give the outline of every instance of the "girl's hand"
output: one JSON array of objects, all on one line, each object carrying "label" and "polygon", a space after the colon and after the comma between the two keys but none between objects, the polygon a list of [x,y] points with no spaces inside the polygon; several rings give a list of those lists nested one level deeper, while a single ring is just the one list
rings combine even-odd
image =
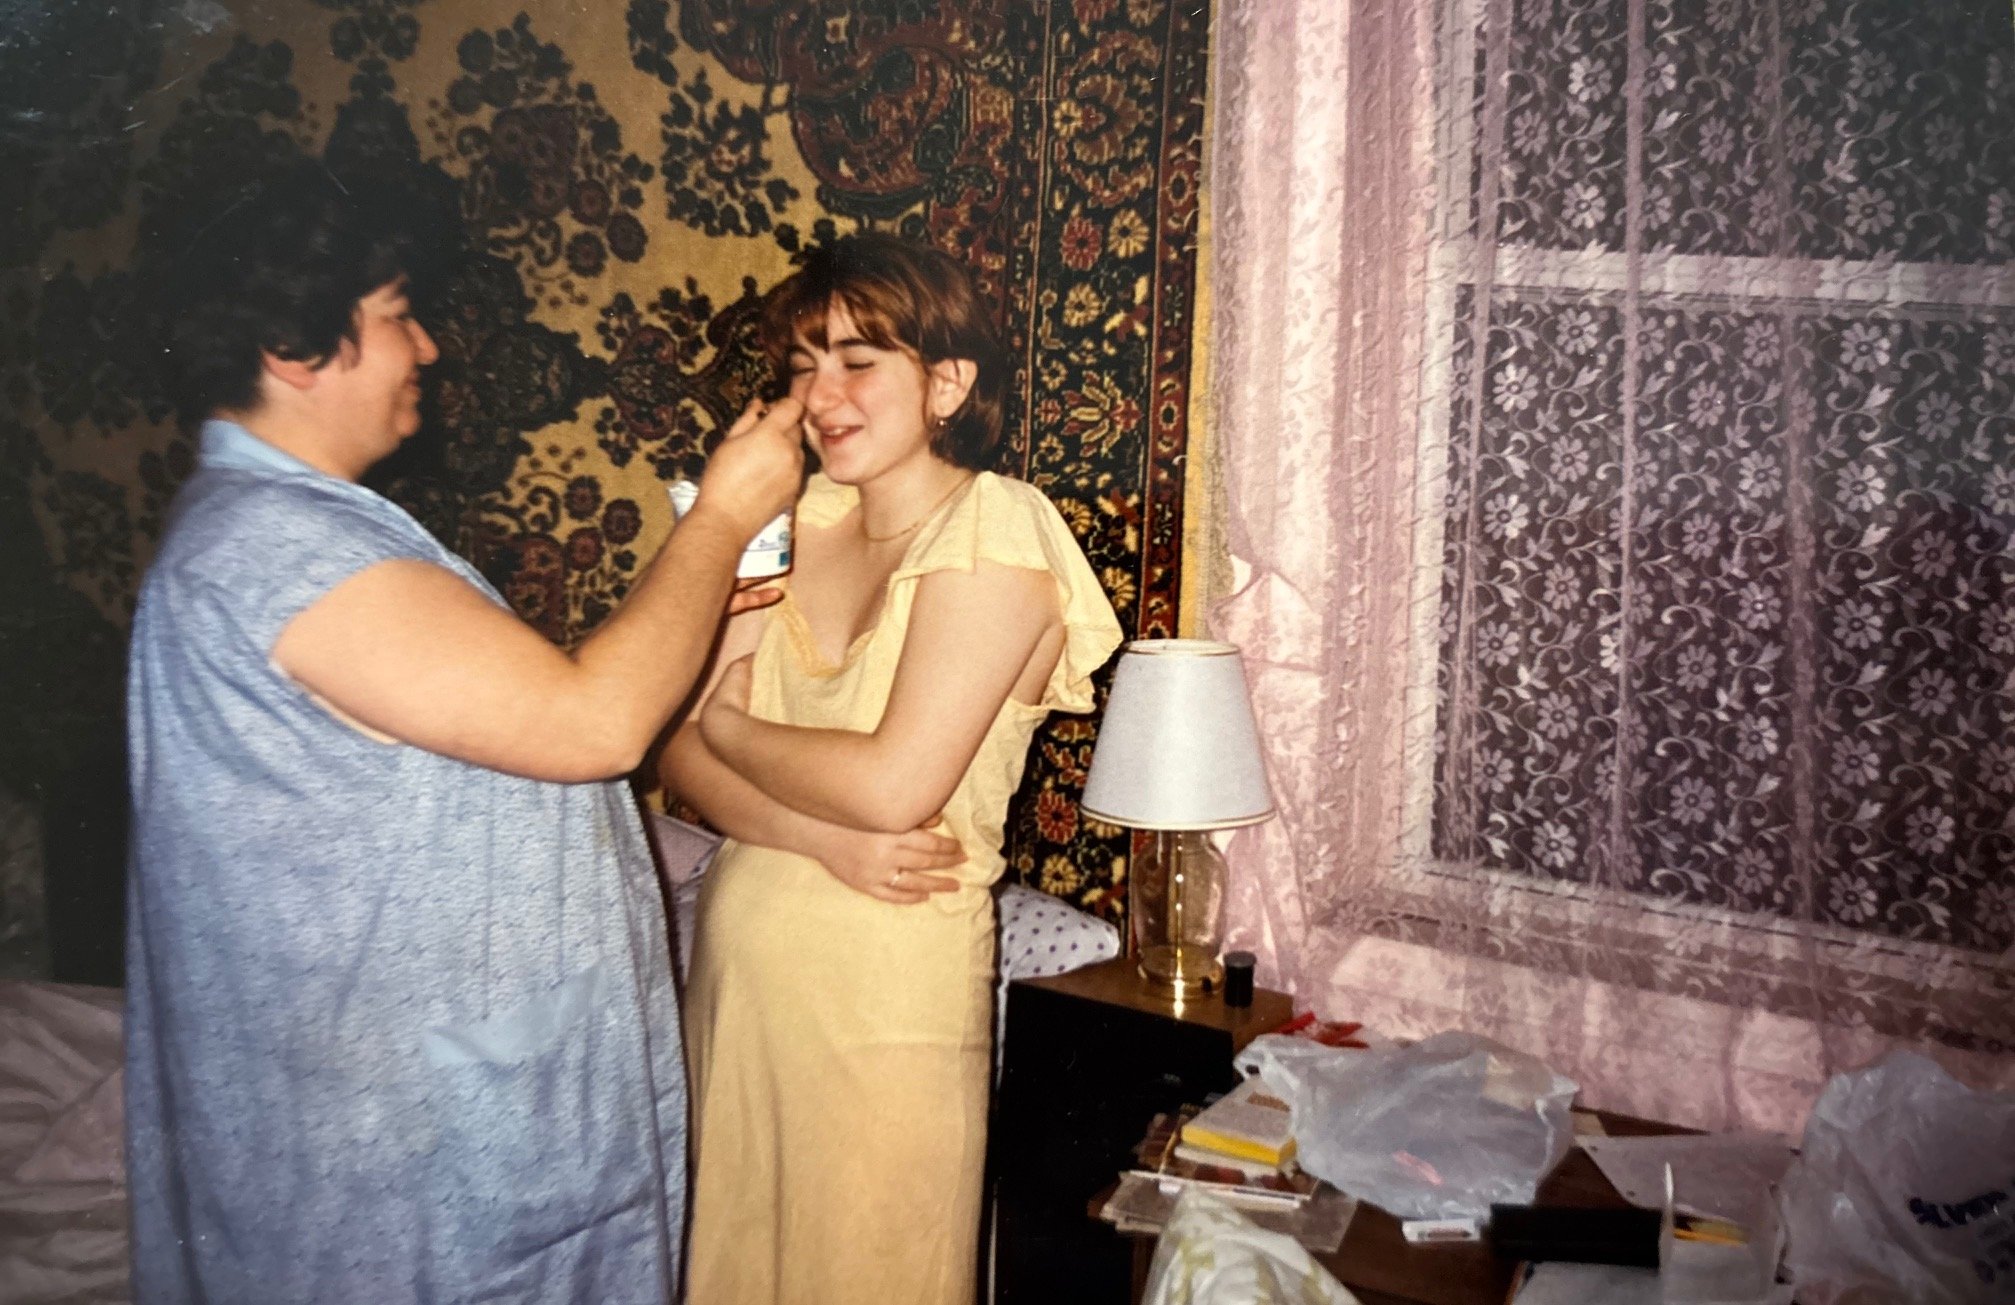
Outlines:
[{"label": "girl's hand", "polygon": [[749,710],[752,681],[753,654],[739,657],[724,670],[709,701],[709,708],[717,704],[745,713]]},{"label": "girl's hand", "polygon": [[784,591],[765,580],[753,580],[740,583],[731,594],[726,614],[731,616],[769,606],[781,600]]},{"label": "girl's hand", "polygon": [[901,834],[849,831],[835,839],[819,860],[834,877],[857,891],[889,904],[912,905],[928,900],[933,894],[958,889],[958,881],[930,871],[952,869],[968,860],[959,842],[934,830],[942,827],[937,818],[930,825]]},{"label": "girl's hand", "polygon": [[735,724],[746,719],[752,682],[752,654],[737,659],[723,670],[699,717],[699,724],[702,736],[717,754],[725,754],[727,739]]}]

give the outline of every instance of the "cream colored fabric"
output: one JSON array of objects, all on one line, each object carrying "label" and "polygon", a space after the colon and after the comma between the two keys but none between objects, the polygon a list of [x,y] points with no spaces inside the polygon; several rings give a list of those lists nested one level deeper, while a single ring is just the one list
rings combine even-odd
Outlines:
[{"label": "cream colored fabric", "polygon": [[1144,1297],[1144,1305],[1358,1305],[1358,1300],[1289,1235],[1264,1230],[1225,1201],[1192,1188],[1179,1198],[1156,1248]]},{"label": "cream colored fabric", "polygon": [[[879,720],[893,681],[919,579],[936,570],[974,568],[981,560],[1047,571],[1055,578],[1068,639],[1039,704],[1004,703],[944,813],[969,860],[954,873],[964,886],[917,906],[890,906],[849,889],[810,859],[731,841],[724,845],[702,891],[687,1011],[697,1150],[689,1285],[692,1304],[899,1305],[970,1301],[973,1292],[985,1124],[994,936],[990,887],[1001,871],[1003,822],[1036,726],[1052,710],[1083,712],[1092,706],[1091,675],[1122,637],[1109,604],[1062,518],[1034,486],[984,473],[920,531],[888,584],[880,617],[835,666],[825,663],[789,597],[776,610],[756,652],[750,709],[761,718],[807,727],[871,730]],[[799,506],[801,524],[832,523],[854,509],[854,492],[815,476]]]}]

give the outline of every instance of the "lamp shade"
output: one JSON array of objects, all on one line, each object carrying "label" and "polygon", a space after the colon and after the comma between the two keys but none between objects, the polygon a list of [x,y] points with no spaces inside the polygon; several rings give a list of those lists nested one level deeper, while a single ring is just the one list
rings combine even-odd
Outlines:
[{"label": "lamp shade", "polygon": [[1274,812],[1238,648],[1226,643],[1170,638],[1129,643],[1116,669],[1081,805],[1084,814],[1112,824],[1159,830],[1211,830],[1259,823]]}]

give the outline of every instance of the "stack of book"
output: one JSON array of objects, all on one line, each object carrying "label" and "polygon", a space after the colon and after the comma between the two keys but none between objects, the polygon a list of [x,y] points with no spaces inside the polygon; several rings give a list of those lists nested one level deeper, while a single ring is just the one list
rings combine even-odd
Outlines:
[{"label": "stack of book", "polygon": [[1287,1103],[1266,1090],[1261,1078],[1249,1077],[1220,1099],[1181,1123],[1178,1140],[1173,1144],[1170,1154],[1202,1163],[1233,1166],[1255,1175],[1294,1173],[1295,1145],[1290,1125],[1290,1111]]},{"label": "stack of book", "polygon": [[1275,1160],[1229,1152],[1191,1140],[1192,1125],[1203,1116],[1191,1106],[1176,1115],[1157,1115],[1135,1153],[1137,1167],[1130,1172],[1153,1180],[1164,1189],[1175,1193],[1188,1186],[1201,1186],[1237,1204],[1267,1207],[1299,1206],[1316,1192],[1316,1180],[1296,1167],[1291,1157]]},{"label": "stack of book", "polygon": [[1100,1213],[1123,1232],[1159,1232],[1185,1188],[1201,1188],[1238,1206],[1262,1226],[1292,1235],[1315,1251],[1333,1251],[1340,1243],[1356,1204],[1296,1167],[1286,1104],[1270,1094],[1255,1077],[1207,1107],[1186,1106],[1174,1115],[1157,1115],[1135,1152],[1136,1166],[1126,1173]]}]

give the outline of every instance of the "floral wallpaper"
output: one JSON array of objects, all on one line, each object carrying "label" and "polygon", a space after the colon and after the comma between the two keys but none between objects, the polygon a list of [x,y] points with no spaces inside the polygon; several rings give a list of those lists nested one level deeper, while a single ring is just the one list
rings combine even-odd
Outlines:
[{"label": "floral wallpaper", "polygon": [[[193,462],[190,438],[171,423],[140,323],[145,269],[163,256],[171,201],[264,156],[305,147],[354,184],[395,188],[422,221],[455,234],[461,252],[427,312],[443,355],[428,377],[424,431],[374,474],[380,487],[492,578],[523,618],[562,644],[604,619],[671,525],[660,482],[702,467],[709,442],[766,378],[750,340],[759,296],[810,241],[859,226],[893,229],[958,253],[997,302],[1017,368],[1000,468],[1042,486],[1078,535],[1130,634],[1174,635],[1179,608],[1208,7],[1172,0],[629,0],[587,9],[553,0],[504,7],[465,0],[314,0],[314,4],[45,0],[37,18],[0,41],[0,63],[19,128],[0,136],[0,159],[17,190],[0,214],[0,526],[9,560],[0,647],[5,676],[34,690],[5,707],[9,782],[76,761],[64,745],[87,722],[117,722],[119,640],[169,498]],[[1087,720],[1062,719],[1041,733],[1011,826],[1010,873],[1110,917],[1123,905],[1125,835],[1080,822],[1076,806],[1094,734]]]}]

